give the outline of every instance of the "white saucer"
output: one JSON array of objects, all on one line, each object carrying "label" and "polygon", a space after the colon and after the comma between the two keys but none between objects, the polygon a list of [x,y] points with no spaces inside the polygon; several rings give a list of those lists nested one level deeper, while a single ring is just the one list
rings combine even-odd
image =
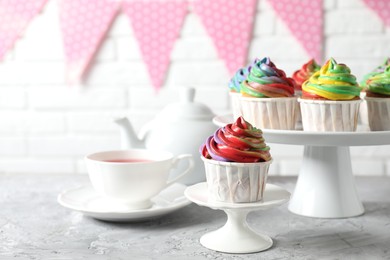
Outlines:
[{"label": "white saucer", "polygon": [[290,193],[282,188],[271,184],[267,183],[262,201],[251,203],[227,203],[211,201],[208,198],[207,183],[203,182],[189,187],[184,191],[187,198],[199,205],[209,207],[213,209],[219,209],[224,210],[228,217],[225,225],[217,230],[207,233],[200,238],[200,243],[205,247],[216,251],[228,253],[251,253],[263,251],[268,249],[273,245],[273,241],[268,235],[259,234],[250,228],[246,220],[247,215],[250,211],[259,210],[265,210],[282,204],[288,201],[290,197]]},{"label": "white saucer", "polygon": [[121,222],[140,221],[164,215],[184,207],[192,203],[184,195],[184,191],[187,186],[179,183],[175,183],[161,192],[157,196],[152,199],[153,205],[151,208],[139,210],[127,210],[118,205],[113,204],[112,201],[102,196],[95,191],[91,185],[88,185],[77,188],[64,191],[58,196],[58,202],[63,206],[70,209],[78,211],[86,215],[100,220]]}]

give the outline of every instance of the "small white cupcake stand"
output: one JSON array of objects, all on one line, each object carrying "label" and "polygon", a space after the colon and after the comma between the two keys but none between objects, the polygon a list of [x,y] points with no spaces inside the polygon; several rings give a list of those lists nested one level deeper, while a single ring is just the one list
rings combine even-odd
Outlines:
[{"label": "small white cupcake stand", "polygon": [[266,235],[257,233],[249,227],[246,219],[249,212],[257,210],[266,210],[280,205],[288,201],[290,197],[290,193],[282,188],[271,184],[267,184],[264,193],[263,200],[258,202],[248,203],[229,203],[212,201],[208,199],[207,183],[203,182],[188,187],[185,191],[185,195],[188,199],[201,206],[205,206],[217,210],[223,210],[227,215],[227,221],[224,226],[216,230],[203,235],[200,239],[200,243],[205,247],[216,251],[228,253],[251,253],[263,251],[269,249],[273,244],[273,240]]},{"label": "small white cupcake stand", "polygon": [[[358,128],[357,132],[309,132],[298,130],[277,130],[263,129],[263,134],[267,143],[273,143],[295,145],[304,145],[304,153],[297,183],[288,207],[290,211],[296,214],[310,217],[327,218],[344,218],[358,216],[364,213],[364,208],[358,196],[352,171],[350,152],[350,146],[361,146],[384,145],[390,144],[390,131],[384,131],[372,132]],[[220,126],[233,122],[232,116],[226,116],[214,117],[214,123]]]}]

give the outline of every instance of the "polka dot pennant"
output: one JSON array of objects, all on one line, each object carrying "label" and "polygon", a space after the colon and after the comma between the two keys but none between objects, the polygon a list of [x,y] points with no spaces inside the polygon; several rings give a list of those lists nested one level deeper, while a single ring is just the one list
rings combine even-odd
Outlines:
[{"label": "polka dot pennant", "polygon": [[149,0],[147,1],[124,1],[122,7],[124,12],[130,19],[135,36],[138,41],[141,53],[144,61],[148,69],[152,84],[157,91],[160,88],[164,81],[167,70],[170,63],[170,55],[176,40],[179,35],[185,17],[188,11],[188,2],[181,0]]},{"label": "polka dot pennant", "polygon": [[323,29],[323,4],[322,0],[268,0],[278,16],[283,20],[291,32],[300,43],[308,54],[310,56],[314,58],[319,62],[322,62],[322,51]]},{"label": "polka dot pennant", "polygon": [[388,0],[363,0],[367,6],[375,12],[380,18],[384,23],[386,26],[390,27],[390,1]]},{"label": "polka dot pennant", "polygon": [[257,0],[215,0],[211,1],[207,0],[193,0],[193,6],[194,12],[199,16],[207,32],[212,39],[216,48],[218,54],[221,59],[223,59],[228,70],[231,75],[246,63],[249,45],[252,35],[254,18],[257,4]]},{"label": "polka dot pennant", "polygon": [[60,21],[63,38],[66,63],[66,79],[68,83],[73,84],[81,81],[89,66],[104,37],[117,13],[120,6],[119,1],[105,0],[94,1],[86,0],[60,0]]},{"label": "polka dot pennant", "polygon": [[1,0],[0,3],[0,60],[2,60],[7,52],[12,48],[17,39],[21,36],[23,32],[26,28],[31,20],[41,11],[47,0]]}]

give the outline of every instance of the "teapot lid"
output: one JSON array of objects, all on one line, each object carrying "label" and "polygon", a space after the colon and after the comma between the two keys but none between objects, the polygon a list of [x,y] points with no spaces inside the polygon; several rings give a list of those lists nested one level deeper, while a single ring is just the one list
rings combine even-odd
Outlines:
[{"label": "teapot lid", "polygon": [[178,102],[167,105],[162,111],[159,117],[165,119],[180,119],[201,120],[211,120],[215,116],[211,109],[202,103],[194,102],[195,93],[195,89],[192,87],[184,87],[180,92],[180,101]]}]

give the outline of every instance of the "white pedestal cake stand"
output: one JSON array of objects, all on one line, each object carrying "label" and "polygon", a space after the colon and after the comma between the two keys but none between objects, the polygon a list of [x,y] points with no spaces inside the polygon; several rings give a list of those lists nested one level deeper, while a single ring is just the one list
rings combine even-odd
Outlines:
[{"label": "white pedestal cake stand", "polygon": [[[295,190],[289,204],[289,210],[296,214],[310,217],[327,218],[342,218],[358,216],[364,213],[364,208],[358,196],[352,171],[349,146],[359,146],[386,145],[390,144],[390,131],[383,131],[373,132],[361,130],[354,132],[309,132],[297,130],[277,130],[263,129],[263,134],[267,143],[272,143],[296,145],[304,145],[304,151],[302,164]],[[219,126],[222,126],[233,121],[231,114],[213,118],[213,122]]]},{"label": "white pedestal cake stand", "polygon": [[278,206],[288,201],[290,197],[290,193],[282,188],[271,184],[267,184],[264,193],[263,200],[258,202],[248,203],[228,203],[212,201],[208,199],[207,183],[203,182],[188,187],[185,191],[185,195],[188,199],[201,206],[209,207],[213,209],[222,210],[227,214],[227,221],[225,225],[219,229],[203,235],[200,239],[200,243],[205,247],[216,251],[228,253],[251,253],[263,251],[269,249],[273,244],[272,239],[265,235],[256,233],[248,225],[246,219],[249,212],[257,210],[266,210],[270,208]]}]

